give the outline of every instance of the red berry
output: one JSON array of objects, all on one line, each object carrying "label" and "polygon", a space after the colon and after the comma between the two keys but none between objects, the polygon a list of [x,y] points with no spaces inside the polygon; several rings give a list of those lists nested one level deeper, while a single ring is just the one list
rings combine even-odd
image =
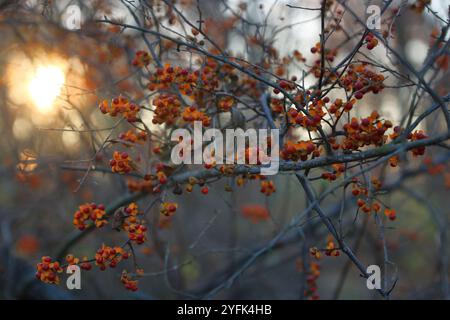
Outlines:
[{"label": "red berry", "polygon": [[361,90],[363,88],[363,84],[362,82],[358,80],[354,85],[354,89],[357,90]]},{"label": "red berry", "polygon": [[359,100],[363,98],[363,93],[361,91],[357,91],[355,94],[355,98]]}]

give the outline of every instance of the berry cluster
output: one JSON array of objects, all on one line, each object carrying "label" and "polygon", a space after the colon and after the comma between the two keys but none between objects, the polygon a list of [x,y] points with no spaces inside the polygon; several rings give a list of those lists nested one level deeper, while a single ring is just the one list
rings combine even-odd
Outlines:
[{"label": "berry cluster", "polygon": [[[277,81],[280,88],[286,91],[291,91],[296,89],[296,86],[294,81],[283,80],[279,80]],[[276,94],[280,93],[280,91],[278,88],[274,88],[273,92]]]},{"label": "berry cluster", "polygon": [[70,265],[75,265],[79,264],[79,258],[77,258],[73,255],[72,254],[68,254],[65,259],[66,259],[67,264]]},{"label": "berry cluster", "polygon": [[113,99],[110,105],[107,100],[103,100],[99,105],[100,110],[104,114],[108,114],[113,117],[115,117],[120,113],[126,120],[130,122],[134,122],[138,121],[138,114],[140,110],[140,107],[132,102],[131,102],[126,98],[122,96]]},{"label": "berry cluster", "polygon": [[130,143],[142,143],[147,140],[147,135],[145,131],[143,131],[135,132],[135,131],[131,129],[127,131],[120,134],[119,137],[120,140]]},{"label": "berry cluster", "polygon": [[[261,182],[265,181],[267,178],[268,177],[258,174],[244,174],[239,176],[238,176],[236,180],[236,185],[240,187],[244,186],[247,182],[247,181],[254,180],[261,180]],[[262,187],[262,182],[261,185]]]},{"label": "berry cluster", "polygon": [[210,58],[206,58],[204,62],[204,66],[199,70],[193,71],[194,81],[200,90],[196,90],[194,93],[196,99],[200,100],[204,93],[202,92],[206,91],[211,92],[217,89],[219,85],[219,75],[223,72],[228,73],[233,69],[225,68],[221,69],[219,65],[214,59]]},{"label": "berry cluster", "polygon": [[293,55],[293,56],[297,62],[306,62],[306,60],[300,51],[296,50],[294,50]]},{"label": "berry cluster", "polygon": [[132,280],[131,276],[125,271],[127,270],[123,270],[121,276],[121,281],[126,289],[134,292],[138,290],[137,284],[138,286],[138,281],[136,280]]},{"label": "berry cluster", "polygon": [[142,220],[140,220],[137,216],[143,214],[138,209],[137,203],[132,203],[123,209],[125,216],[121,227],[128,232],[129,239],[137,244],[143,244],[146,240],[146,235],[147,227]]},{"label": "berry cluster", "polygon": [[334,114],[336,117],[340,117],[343,111],[344,112],[349,112],[353,107],[356,101],[356,99],[352,99],[344,103],[343,100],[338,98],[328,107],[328,110],[330,114]]},{"label": "berry cluster", "polygon": [[[366,213],[376,212],[376,213],[380,212],[381,208],[381,204],[376,200],[369,197],[369,191],[367,187],[361,184],[355,177],[352,182],[352,196],[358,197],[357,202],[359,209]],[[374,176],[371,180],[371,184],[374,190],[377,191],[381,190],[382,185],[380,181],[376,178]]]},{"label": "berry cluster", "polygon": [[310,255],[316,259],[320,259],[321,258],[321,254],[320,250],[316,247],[311,247],[309,250]]},{"label": "berry cluster", "polygon": [[173,87],[177,88],[181,93],[190,96],[193,92],[193,86],[195,83],[197,77],[186,69],[176,66],[174,67],[167,63],[165,66],[156,70],[150,77],[150,82],[147,88],[151,91],[160,90],[165,90],[169,89]]},{"label": "berry cluster", "polygon": [[389,133],[389,138],[392,140],[394,140],[398,138],[404,131],[404,129],[403,128],[399,126],[395,126],[393,129],[393,131],[390,135]]},{"label": "berry cluster", "polygon": [[185,108],[182,114],[182,117],[184,121],[188,122],[201,121],[203,126],[204,126],[208,127],[211,123],[211,118],[204,113],[205,112],[199,111],[196,107],[192,106],[191,107]]},{"label": "berry cluster", "polygon": [[317,281],[320,275],[320,266],[318,262],[312,261],[310,263],[309,271],[307,277],[307,286],[308,286],[304,293],[305,297],[306,297],[310,300],[317,300],[320,298],[317,294]]},{"label": "berry cluster", "polygon": [[330,234],[327,239],[327,244],[325,249],[319,249],[316,247],[312,247],[308,250],[310,254],[315,260],[310,262],[309,269],[306,280],[307,280],[307,288],[304,293],[305,297],[311,300],[316,300],[320,298],[317,294],[317,281],[320,275],[320,268],[319,261],[322,257],[321,251],[323,251],[326,256],[331,256],[336,257],[340,255],[340,251],[339,250],[334,242],[333,238]]},{"label": "berry cluster", "polygon": [[37,267],[36,278],[43,282],[47,283],[58,284],[60,280],[58,274],[63,272],[63,268],[61,267],[60,263],[56,261],[52,261],[51,257],[46,256],[41,258],[41,262],[37,264]]},{"label": "berry cluster", "polygon": [[150,76],[150,82],[148,86],[149,90],[153,91],[158,90],[177,89],[182,94],[189,96],[195,99],[204,93],[198,90],[193,90],[198,87],[206,91],[213,91],[219,86],[218,75],[218,64],[212,59],[206,59],[202,68],[198,70],[192,71],[176,66],[174,67],[167,63],[163,68],[158,68],[155,73]]},{"label": "berry cluster", "polygon": [[80,259],[71,254],[68,254],[65,259],[68,265],[79,265],[81,269],[82,269],[87,271],[91,269],[92,267],[91,263],[88,261],[87,257],[83,257],[83,259],[80,263]]},{"label": "berry cluster", "polygon": [[395,209],[385,208],[384,212],[385,216],[389,218],[389,219],[393,221],[394,220],[396,219],[396,211]]},{"label": "berry cluster", "polygon": [[378,40],[377,39],[372,33],[368,33],[365,38],[365,40],[367,44],[367,49],[370,50],[374,49],[378,44]]},{"label": "berry cluster", "polygon": [[169,202],[163,202],[160,207],[160,213],[165,216],[172,216],[176,211],[178,207],[178,205],[177,203]]},{"label": "berry cluster", "polygon": [[156,171],[156,177],[159,183],[162,184],[162,185],[167,183],[168,182],[168,178],[166,173],[169,169],[169,167],[162,163],[158,163],[155,167]]},{"label": "berry cluster", "polygon": [[[410,141],[415,141],[425,139],[427,138],[427,136],[422,130],[418,130],[408,135],[408,139],[412,140]],[[425,146],[420,146],[422,147],[415,148],[411,150],[414,156],[424,155],[425,151]]]},{"label": "berry cluster", "polygon": [[137,51],[133,60],[132,61],[132,65],[136,67],[143,67],[148,65],[151,61],[151,57],[149,53],[146,51],[141,50]]},{"label": "berry cluster", "polygon": [[280,114],[284,112],[284,103],[283,99],[273,98],[271,98],[270,103],[271,108],[272,112],[276,114]]},{"label": "berry cluster", "polygon": [[[329,61],[329,62],[333,62],[337,54],[337,49],[331,49],[331,50],[326,48],[325,51],[325,59]],[[320,54],[322,53],[321,44],[320,42],[317,42],[314,47],[313,47],[310,49],[311,53],[316,54]]]},{"label": "berry cluster", "polygon": [[298,161],[299,159],[303,161],[307,160],[308,156],[316,151],[316,145],[311,141],[301,141],[295,142],[288,140],[285,144],[280,154],[283,160],[287,160]]},{"label": "berry cluster", "polygon": [[181,103],[180,99],[176,96],[172,94],[161,94],[154,99],[152,103],[156,108],[154,111],[154,116],[152,120],[153,124],[161,124],[165,123],[168,125],[173,125],[181,113]]},{"label": "berry cluster", "polygon": [[186,192],[191,193],[193,191],[194,185],[202,183],[199,180],[194,177],[189,177],[188,182],[185,188]]},{"label": "berry cluster", "polygon": [[207,195],[209,192],[209,190],[207,186],[203,186],[201,189],[201,193],[205,195]]},{"label": "berry cluster", "polygon": [[102,204],[97,205],[94,203],[87,203],[80,206],[78,210],[74,213],[73,223],[79,230],[83,230],[87,227],[86,223],[88,220],[92,220],[95,226],[99,228],[103,226],[108,222],[104,219],[106,214],[105,210],[105,206]]},{"label": "berry cluster", "polygon": [[359,183],[357,179],[353,179],[352,186],[352,195],[356,197],[359,196],[368,196],[368,190],[366,187]]},{"label": "berry cluster", "polygon": [[265,180],[261,181],[261,187],[260,192],[261,192],[267,196],[269,196],[273,193],[277,191],[276,190],[274,182],[269,180]]},{"label": "berry cluster", "polygon": [[317,130],[317,128],[321,126],[321,122],[322,118],[325,114],[322,108],[322,104],[315,102],[309,106],[308,111],[309,115],[308,116],[300,112],[293,108],[289,109],[288,114],[290,123],[299,125],[309,130],[309,131],[313,131]]},{"label": "berry cluster", "polygon": [[113,154],[113,159],[111,159],[109,163],[112,171],[113,172],[117,173],[122,174],[130,173],[133,169],[133,162],[131,158],[127,152],[121,152],[115,151]]},{"label": "berry cluster", "polygon": [[122,248],[117,246],[115,247],[106,246],[105,244],[102,244],[102,248],[98,249],[95,255],[95,263],[99,268],[102,271],[106,270],[107,267],[114,268],[116,267],[118,263],[124,259],[128,259],[129,253]]},{"label": "berry cluster", "polygon": [[[332,75],[329,70],[322,70],[322,64],[321,59],[316,59],[318,60],[315,60],[313,65],[311,68],[310,72],[317,78],[319,78],[322,74],[324,78],[330,77],[332,81],[335,76],[332,76]],[[330,62],[331,64],[335,59],[336,57],[338,52],[336,48],[332,49],[325,49],[324,56],[326,61]],[[315,44],[315,46],[310,49],[311,53],[321,55],[322,51],[320,42],[319,42]]]},{"label": "berry cluster", "polygon": [[329,256],[333,256],[336,257],[340,255],[340,252],[333,240],[332,236],[328,236],[327,243],[325,251],[325,255]]},{"label": "berry cluster", "polygon": [[235,105],[235,101],[233,97],[229,96],[225,96],[218,99],[217,104],[218,109],[224,112],[230,111],[233,106]]},{"label": "berry cluster", "polygon": [[346,136],[342,144],[342,149],[347,150],[358,150],[360,147],[372,145],[379,146],[383,145],[387,139],[385,132],[392,127],[392,123],[388,120],[384,121],[379,120],[379,115],[375,110],[369,117],[363,118],[359,122],[356,118],[352,118],[350,123],[347,123],[343,126]]},{"label": "berry cluster", "polygon": [[389,163],[391,167],[396,167],[398,166],[399,158],[397,155],[395,156],[393,156],[389,158]]},{"label": "berry cluster", "polygon": [[346,91],[353,91],[355,99],[361,100],[365,94],[369,92],[376,94],[384,89],[383,81],[386,80],[382,74],[378,74],[370,69],[369,66],[363,63],[358,64],[351,64],[347,72],[340,80],[341,85],[343,86]]},{"label": "berry cluster", "polygon": [[357,203],[363,212],[368,213],[375,212],[379,212],[381,209],[381,207],[379,203],[375,201],[372,201],[372,205],[370,205],[370,203],[365,201],[361,199],[358,199]]},{"label": "berry cluster", "polygon": [[345,170],[345,165],[343,164],[332,164],[331,166],[333,169],[333,171],[329,172],[323,172],[321,176],[323,180],[333,181],[337,179]]}]

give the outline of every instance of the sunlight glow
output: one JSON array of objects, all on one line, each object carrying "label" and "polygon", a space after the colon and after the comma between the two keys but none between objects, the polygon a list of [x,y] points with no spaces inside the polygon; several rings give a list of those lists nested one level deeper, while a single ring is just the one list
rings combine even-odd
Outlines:
[{"label": "sunlight glow", "polygon": [[60,93],[65,80],[65,75],[61,68],[54,66],[48,65],[38,67],[33,77],[29,83],[28,87],[30,96],[34,103],[40,111],[47,111],[52,107],[55,100]]}]

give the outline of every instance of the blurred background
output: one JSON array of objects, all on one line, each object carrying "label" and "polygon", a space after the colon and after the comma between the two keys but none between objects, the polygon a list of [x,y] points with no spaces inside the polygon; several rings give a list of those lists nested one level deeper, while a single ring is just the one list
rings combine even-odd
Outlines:
[{"label": "blurred background", "polygon": [[[69,247],[68,243],[78,231],[72,225],[73,214],[81,203],[92,202],[108,204],[130,193],[126,178],[105,172],[112,152],[109,146],[98,152],[109,138],[129,129],[126,124],[104,115],[96,108],[101,100],[124,94],[143,105],[151,105],[152,93],[146,89],[145,74],[131,65],[136,51],[147,47],[140,33],[95,21],[104,17],[136,25],[133,15],[141,5],[154,15],[147,26],[168,34],[170,29],[185,34],[185,25],[165,1],[14,1],[2,0],[0,7],[0,299],[171,299],[203,296],[221,284],[258,250],[265,247],[291,219],[308,206],[296,176],[281,174],[273,178],[277,191],[269,197],[261,193],[259,183],[251,180],[243,187],[238,187],[235,178],[225,178],[211,185],[207,198],[197,190],[191,194],[175,195],[168,191],[166,200],[179,203],[178,212],[169,223],[157,225],[152,241],[136,248],[136,259],[144,273],[139,282],[139,292],[128,292],[120,282],[120,269],[96,270],[82,273],[82,290],[66,290],[64,279],[59,286],[42,284],[34,278],[35,266],[45,254],[55,258],[66,250],[78,256],[92,256],[102,243],[119,245],[126,240],[126,234],[117,232],[108,227],[97,230]],[[380,198],[397,210],[397,220],[385,222],[384,232],[390,261],[386,264],[378,226],[372,218],[356,214],[355,200],[349,192],[338,191],[323,202],[323,207],[335,220],[339,218],[348,235],[346,239],[364,263],[381,265],[388,284],[396,283],[392,299],[449,299],[449,247],[448,228],[450,175],[448,149],[430,147],[425,157],[402,159],[403,164],[395,169],[381,166],[372,174],[381,178],[386,192]],[[201,0],[180,0],[173,3],[191,21],[204,20],[211,38],[223,48],[256,64],[260,63],[266,51],[251,41],[253,35],[276,49],[278,58],[291,55],[294,50],[300,51],[306,60],[288,64],[286,74],[301,77],[315,61],[309,49],[319,41],[320,11],[291,9],[287,4],[315,8],[320,1],[246,1],[245,11],[241,1]],[[294,227],[270,250],[261,255],[234,282],[232,286],[218,292],[211,298],[258,299],[302,299],[308,247],[326,248],[328,233],[314,214],[301,222],[308,225],[307,237]],[[448,22],[448,1],[433,1],[428,8],[419,13],[409,7],[417,1],[393,1],[392,8],[403,8],[392,25],[382,23],[382,30],[390,30],[389,43],[416,68],[421,69],[433,35]],[[417,88],[408,83],[408,71],[380,45],[372,51],[354,58],[387,66],[392,72],[386,72],[387,84],[383,94],[367,97],[354,116],[364,116],[374,110],[397,124],[405,119]],[[341,255],[320,259],[321,274],[317,282],[318,294],[322,299],[380,299],[376,292],[368,291],[356,268]],[[432,67],[425,77],[442,97],[449,93],[448,61]],[[189,66],[189,54],[164,41],[156,48],[163,61]],[[329,47],[339,46],[338,62],[350,52],[358,40],[340,33],[326,42]],[[419,126],[431,137],[445,129],[440,113],[435,113]],[[367,6],[378,1],[346,1],[364,20]],[[341,26],[355,34],[363,30],[350,16],[345,15]],[[144,110],[141,115],[155,132],[164,135],[166,128],[151,124],[152,113]],[[433,101],[422,93],[416,99],[418,113],[431,105]],[[314,184],[318,192],[327,188],[328,183],[317,180]],[[153,202],[150,195],[137,203],[144,208]],[[284,64],[282,59],[273,58],[273,69]],[[306,87],[317,80],[309,75],[304,78]],[[321,176],[321,169],[313,169],[310,176]],[[124,268],[133,269],[132,261],[126,261]],[[232,185],[233,192],[224,192],[225,185]],[[248,211],[262,213],[261,219]]]}]

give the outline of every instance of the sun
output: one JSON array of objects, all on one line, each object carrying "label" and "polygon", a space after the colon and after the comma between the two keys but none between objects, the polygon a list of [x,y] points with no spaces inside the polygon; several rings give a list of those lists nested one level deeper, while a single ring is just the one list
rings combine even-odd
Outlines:
[{"label": "sun", "polygon": [[63,70],[57,66],[49,65],[44,66],[39,66],[36,70],[28,86],[29,95],[38,109],[41,111],[48,111],[53,105],[55,100],[60,93],[65,80],[65,76]]}]

